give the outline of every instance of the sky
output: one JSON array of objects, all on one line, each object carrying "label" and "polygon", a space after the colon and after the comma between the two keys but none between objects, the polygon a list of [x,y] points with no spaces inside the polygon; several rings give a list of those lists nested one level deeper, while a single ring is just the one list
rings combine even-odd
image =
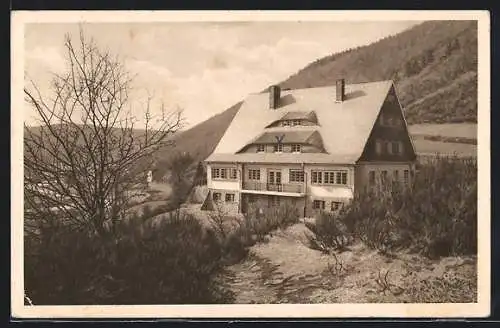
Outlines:
[{"label": "sky", "polygon": [[[185,128],[189,128],[228,108],[252,93],[259,92],[271,84],[281,82],[316,59],[350,48],[371,43],[389,35],[396,34],[420,22],[415,21],[333,22],[179,22],[157,23],[95,23],[82,25],[85,35],[93,37],[99,46],[107,49],[121,60],[128,71],[134,75],[133,91],[130,95],[132,112],[139,120],[143,117],[147,95],[153,95],[152,111],[159,114],[161,102],[168,111],[182,110]],[[79,24],[60,24],[39,23],[25,25],[25,75],[37,84],[43,95],[50,95],[51,73],[63,73],[66,67],[63,48],[64,37],[67,32],[76,38],[79,32]],[[33,124],[33,111],[26,105],[24,121],[28,124]]]}]

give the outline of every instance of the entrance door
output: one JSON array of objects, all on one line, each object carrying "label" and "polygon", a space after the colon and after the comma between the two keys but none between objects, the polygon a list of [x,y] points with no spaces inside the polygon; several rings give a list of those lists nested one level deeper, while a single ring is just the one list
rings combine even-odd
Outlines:
[{"label": "entrance door", "polygon": [[279,170],[269,170],[268,173],[268,190],[273,191],[281,191],[282,184],[281,177],[281,171]]}]

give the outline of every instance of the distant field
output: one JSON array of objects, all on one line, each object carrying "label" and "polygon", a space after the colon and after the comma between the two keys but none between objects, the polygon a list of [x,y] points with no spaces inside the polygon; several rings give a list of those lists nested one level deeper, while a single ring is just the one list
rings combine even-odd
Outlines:
[{"label": "distant field", "polygon": [[413,141],[417,154],[422,155],[440,153],[438,154],[446,155],[444,154],[451,155],[455,154],[458,156],[477,156],[477,146],[469,144],[457,143],[435,141],[431,141],[422,139],[414,139]]},{"label": "distant field", "polygon": [[409,126],[409,131],[411,135],[416,136],[424,135],[429,136],[435,136],[465,138],[473,139],[477,139],[477,124],[473,123],[449,123],[445,124],[417,124]]}]

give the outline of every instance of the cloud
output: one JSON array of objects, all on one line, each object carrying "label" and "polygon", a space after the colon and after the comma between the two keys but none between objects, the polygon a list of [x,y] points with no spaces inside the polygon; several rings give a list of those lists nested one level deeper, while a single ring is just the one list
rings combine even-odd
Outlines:
[{"label": "cloud", "polygon": [[[140,116],[147,95],[154,95],[156,105],[163,99],[168,109],[183,108],[188,124],[196,124],[231,106],[251,93],[260,91],[269,85],[284,80],[312,61],[344,49],[368,43],[388,34],[398,32],[404,27],[402,23],[334,23],[324,22],[301,24],[294,22],[260,22],[248,24],[218,23],[162,23],[117,25],[109,24],[89,24],[87,31],[92,34],[99,43],[126,60],[124,65],[135,77],[134,91],[129,98],[138,109],[136,115]],[[42,71],[57,71],[63,68],[64,60],[55,44],[56,34],[64,32],[68,28],[53,27],[50,31],[40,25],[30,33],[31,49],[26,51],[27,72],[43,76]]]},{"label": "cloud", "polygon": [[26,58],[29,64],[36,66],[42,67],[47,70],[54,72],[58,72],[62,71],[65,67],[65,62],[64,58],[57,47],[49,46],[37,46],[31,50],[26,50]]},{"label": "cloud", "polygon": [[302,40],[293,40],[289,38],[280,38],[277,42],[269,44],[257,44],[250,46],[240,43],[234,38],[229,37],[226,41],[216,38],[217,41],[202,44],[197,51],[197,56],[203,60],[196,63],[203,67],[189,74],[175,74],[167,67],[168,61],[163,65],[142,59],[131,59],[126,61],[127,68],[137,74],[138,83],[142,88],[155,91],[156,101],[164,100],[170,108],[178,106],[184,109],[184,113],[188,124],[196,124],[229,107],[244,98],[250,93],[259,91],[271,84],[286,79],[289,75],[326,51],[325,47],[317,42]]}]

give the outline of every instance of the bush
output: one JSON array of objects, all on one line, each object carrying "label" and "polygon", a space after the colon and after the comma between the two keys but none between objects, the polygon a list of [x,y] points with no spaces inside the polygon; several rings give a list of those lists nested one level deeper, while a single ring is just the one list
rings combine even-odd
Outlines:
[{"label": "bush", "polygon": [[[247,214],[245,215],[244,219],[239,228],[244,235],[255,236],[255,241],[263,241],[269,233],[278,229],[284,229],[294,224],[299,222],[300,215],[298,211],[295,207],[285,204],[280,206],[263,209],[260,209],[254,206],[250,207]],[[254,238],[250,238],[251,243]]]},{"label": "bush", "polygon": [[25,287],[33,303],[38,305],[105,304],[184,304],[221,302],[213,282],[222,265],[223,249],[213,232],[202,227],[196,219],[190,216],[179,217],[172,215],[155,228],[148,228],[143,225],[138,229],[137,223],[129,222],[120,226],[118,238],[104,238],[78,231],[72,231],[67,227],[53,227],[42,232],[39,239],[27,239],[25,250]]},{"label": "bush", "polygon": [[316,219],[315,223],[308,222],[305,224],[307,228],[313,232],[313,235],[308,235],[309,246],[313,249],[321,251],[324,253],[328,253],[332,250],[344,251],[354,240],[353,235],[341,219],[340,213],[321,212]]},{"label": "bush", "polygon": [[[318,218],[316,225],[308,227],[315,233],[314,239],[318,242],[334,248],[342,247],[342,238],[348,238],[352,235],[364,242],[368,246],[384,253],[406,248],[433,258],[443,256],[468,255],[477,253],[477,163],[475,159],[461,159],[454,157],[440,157],[419,165],[411,186],[406,187],[396,184],[382,190],[369,190],[357,195],[352,202],[341,211],[338,217],[323,215]],[[340,222],[347,228],[343,231],[339,230],[336,222]]]}]

